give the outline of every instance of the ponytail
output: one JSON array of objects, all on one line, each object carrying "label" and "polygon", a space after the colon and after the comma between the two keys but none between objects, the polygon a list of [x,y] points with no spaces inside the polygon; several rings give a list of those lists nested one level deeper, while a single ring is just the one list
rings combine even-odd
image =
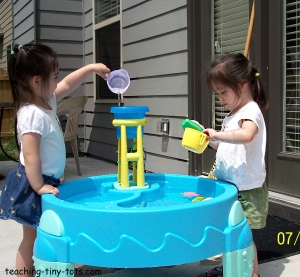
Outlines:
[{"label": "ponytail", "polygon": [[269,105],[267,95],[264,88],[263,83],[260,77],[260,73],[257,71],[256,67],[253,66],[254,80],[254,81],[253,100],[257,103],[261,110],[263,112],[267,110]]},{"label": "ponytail", "polygon": [[253,99],[258,105],[262,111],[267,110],[268,106],[268,101],[266,93],[259,73],[257,69],[252,62],[247,59],[242,53],[225,53],[215,57],[210,66],[210,68],[207,73],[207,77],[206,82],[209,89],[213,90],[213,83],[220,83],[229,87],[239,96],[241,92],[239,86],[240,82],[249,83]]}]

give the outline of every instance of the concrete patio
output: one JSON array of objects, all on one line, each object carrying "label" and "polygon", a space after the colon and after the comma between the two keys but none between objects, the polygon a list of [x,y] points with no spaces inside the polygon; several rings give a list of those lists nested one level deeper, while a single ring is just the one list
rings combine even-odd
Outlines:
[{"label": "concrete patio", "polygon": [[[204,277],[206,271],[219,263],[220,259],[217,259],[217,261],[211,260],[200,261],[198,262],[170,267],[135,269],[123,269],[97,268],[88,266],[78,265],[78,273],[81,269],[81,273],[75,276],[97,276],[104,275],[108,277],[118,276],[127,277],[180,277]],[[0,220],[0,277],[11,276],[15,276],[5,269],[12,270],[15,268],[15,255],[20,242],[22,238],[22,229],[21,225],[11,220],[7,221]],[[113,174],[117,173],[117,166],[113,164],[100,160],[95,159],[88,157],[81,157],[80,162],[83,175],[78,177],[74,158],[68,158],[65,173],[65,181],[96,175]],[[266,263],[259,264],[261,277],[282,277],[297,276],[299,271],[300,263],[300,255],[296,255]],[[6,175],[9,171],[17,166],[16,162],[8,161],[0,161],[0,173]],[[0,180],[0,190],[1,192],[5,180]],[[240,277],[238,276],[229,276],[232,277]],[[57,277],[53,275],[50,277]]]}]

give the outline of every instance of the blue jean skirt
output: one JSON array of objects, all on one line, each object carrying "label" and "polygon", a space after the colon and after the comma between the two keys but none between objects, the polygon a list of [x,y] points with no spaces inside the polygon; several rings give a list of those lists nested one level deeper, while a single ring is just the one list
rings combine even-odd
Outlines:
[{"label": "blue jean skirt", "polygon": [[[23,225],[33,228],[37,228],[39,224],[40,218],[42,213],[41,200],[41,196],[36,193],[32,188],[29,182],[23,165],[20,165],[20,167],[16,169],[11,170],[6,177],[4,185],[0,199],[0,218],[5,220],[12,219]],[[44,184],[48,184],[56,187],[60,184],[60,180],[55,178],[51,176],[47,176],[43,175]]]}]

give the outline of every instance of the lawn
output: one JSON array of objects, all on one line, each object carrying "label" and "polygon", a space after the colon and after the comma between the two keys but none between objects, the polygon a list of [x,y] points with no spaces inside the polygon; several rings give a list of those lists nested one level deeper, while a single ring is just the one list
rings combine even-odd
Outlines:
[{"label": "lawn", "polygon": [[[18,159],[18,151],[14,136],[9,136],[7,137],[2,137],[1,139],[0,137],[2,146],[6,153],[12,158],[16,160]],[[3,152],[1,148],[0,149],[0,161],[3,161],[10,160]]]}]

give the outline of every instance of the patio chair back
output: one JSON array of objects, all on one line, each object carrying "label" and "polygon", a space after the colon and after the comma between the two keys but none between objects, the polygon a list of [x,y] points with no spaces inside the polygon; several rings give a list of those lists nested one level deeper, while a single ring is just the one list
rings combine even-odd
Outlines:
[{"label": "patio chair back", "polygon": [[65,115],[69,116],[68,117],[64,133],[64,140],[66,141],[70,141],[73,153],[75,158],[78,174],[78,175],[82,175],[79,162],[78,148],[77,143],[78,125],[79,119],[85,104],[86,104],[88,97],[86,96],[73,96],[63,102],[57,106],[57,116]]}]

